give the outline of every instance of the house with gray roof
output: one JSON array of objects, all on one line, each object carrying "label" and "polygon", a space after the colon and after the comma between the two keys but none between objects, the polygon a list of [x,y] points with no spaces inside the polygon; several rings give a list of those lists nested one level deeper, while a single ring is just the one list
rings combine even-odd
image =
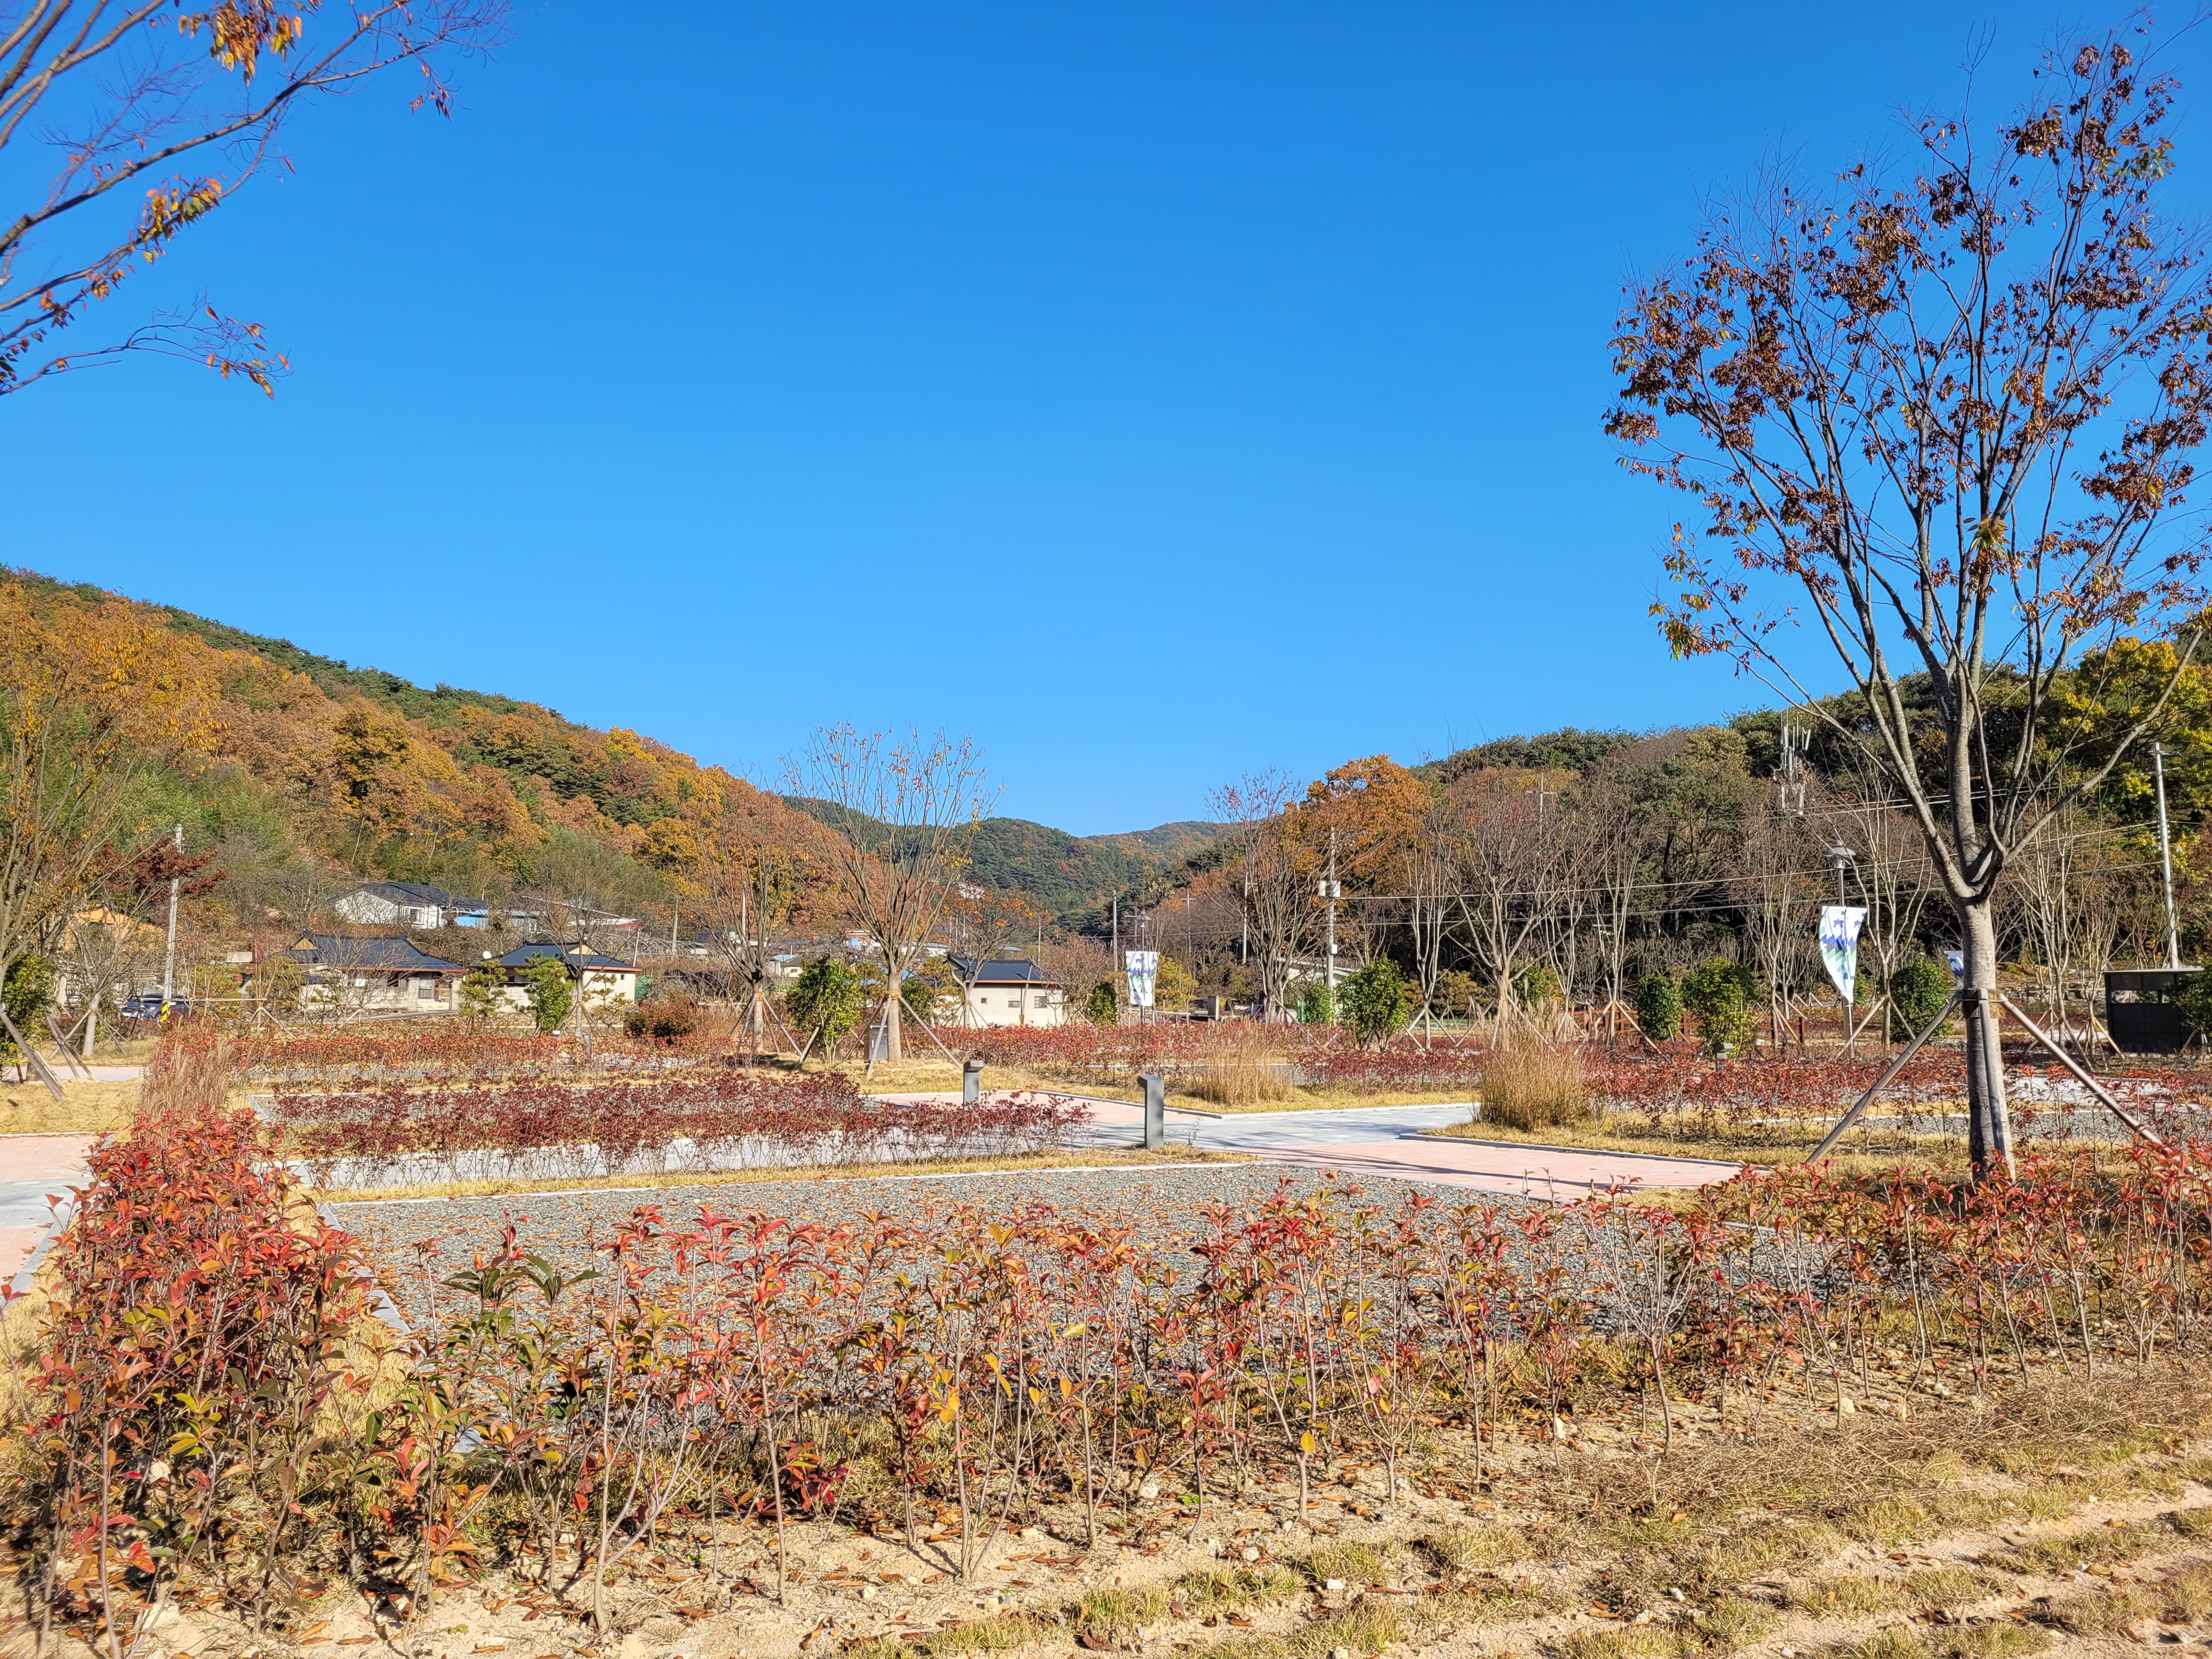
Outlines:
[{"label": "house with gray roof", "polygon": [[1065,988],[1061,981],[1030,960],[1018,959],[979,961],[951,955],[946,960],[963,988],[963,1024],[972,1026],[994,1027],[1017,1025],[1059,1026],[1066,1018]]},{"label": "house with gray roof", "polygon": [[486,955],[486,965],[495,967],[504,974],[510,1006],[527,1006],[521,975],[539,961],[554,960],[575,981],[586,1001],[635,1001],[640,970],[635,964],[598,951],[583,942],[541,941],[526,944],[496,957]]},{"label": "house with gray roof", "polygon": [[404,936],[349,937],[309,932],[301,934],[286,955],[307,973],[301,1000],[306,1006],[363,1012],[449,1014],[458,1005],[455,986],[470,970],[467,966],[422,951]]}]

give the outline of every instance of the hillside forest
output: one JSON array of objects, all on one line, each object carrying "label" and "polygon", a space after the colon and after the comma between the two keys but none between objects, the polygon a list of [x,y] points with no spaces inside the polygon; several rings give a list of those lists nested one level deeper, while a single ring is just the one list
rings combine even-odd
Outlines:
[{"label": "hillside forest", "polygon": [[[1218,791],[1207,817],[1124,836],[1081,837],[1017,819],[982,818],[965,836],[963,882],[939,932],[957,950],[1040,952],[1084,994],[1112,977],[1107,940],[1162,950],[1170,1005],[1208,994],[1288,1012],[1319,970],[1328,921],[1319,884],[1335,870],[1340,969],[1393,963],[1413,1007],[1460,1017],[1499,1000],[1620,1003],[1642,978],[1724,957],[1778,1010],[1821,991],[1813,940],[1819,907],[1839,890],[1830,847],[1846,847],[1842,892],[1869,910],[1861,954],[1876,985],[1943,946],[1951,921],[1913,828],[1831,727],[1762,709],[1715,726],[1643,733],[1567,730],[1497,741],[1409,767],[1382,755],[1353,759],[1309,783],[1270,772]],[[10,872],[0,894],[10,936],[54,938],[86,903],[143,918],[179,877],[187,935],[203,958],[330,922],[329,901],[362,879],[417,880],[581,926],[593,915],[635,916],[645,938],[742,918],[748,932],[842,941],[851,926],[824,853],[835,817],[626,729],[594,730],[532,702],[441,684],[428,689],[182,612],[19,571],[0,586],[15,813],[65,775],[80,796],[38,870]],[[2008,880],[2006,946],[2063,1014],[2106,966],[2164,956],[2152,780],[2146,748],[2021,857]],[[2212,936],[2212,671],[2186,666],[2161,732],[2184,947]],[[2171,640],[2124,640],[2081,666],[2064,706],[2086,730],[2107,701],[2162,683],[2176,662]]]}]

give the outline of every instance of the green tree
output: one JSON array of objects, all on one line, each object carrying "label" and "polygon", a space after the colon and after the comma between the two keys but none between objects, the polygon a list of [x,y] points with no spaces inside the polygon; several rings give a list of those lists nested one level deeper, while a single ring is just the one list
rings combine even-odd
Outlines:
[{"label": "green tree", "polygon": [[1402,1028],[1409,1017],[1413,990],[1393,962],[1380,957],[1351,976],[1344,987],[1343,1006],[1358,1038],[1364,1043],[1382,1042]]},{"label": "green tree", "polygon": [[1302,987],[1296,1006],[1299,1023],[1311,1024],[1334,1024],[1336,1017],[1336,999],[1332,989],[1321,981],[1309,981]]},{"label": "green tree", "polygon": [[1198,988],[1195,978],[1188,968],[1172,957],[1162,955],[1155,983],[1155,1006],[1171,1011],[1188,1010]]},{"label": "green tree", "polygon": [[1921,960],[1905,964],[1891,975],[1887,987],[1887,1026],[1891,1041],[1907,1042],[1923,1030],[1942,1007],[1954,985],[1950,973],[1933,961]]},{"label": "green tree", "polygon": [[1656,972],[1646,974],[1638,983],[1634,993],[1634,1011],[1638,1024],[1645,1036],[1656,1043],[1670,1041],[1680,1033],[1683,1008],[1680,991],[1671,975]]},{"label": "green tree", "polygon": [[538,1030],[548,1033],[558,1030],[574,1006],[574,992],[568,971],[557,958],[540,956],[521,969],[518,976]]},{"label": "green tree", "polygon": [[[51,999],[55,976],[55,966],[50,959],[39,954],[25,954],[9,964],[0,984],[0,1002],[18,1030],[29,1033],[33,1023],[43,1013]],[[0,1029],[0,1063],[18,1063],[23,1057],[12,1039]]]},{"label": "green tree", "polygon": [[1111,981],[1101,981],[1093,987],[1085,1004],[1085,1016],[1096,1026],[1109,1027],[1118,1024],[1120,1017],[1120,1004],[1115,988]]},{"label": "green tree", "polygon": [[1742,964],[1716,957],[1687,975],[1682,984],[1681,1002],[1696,1021],[1705,1053],[1718,1056],[1739,1055],[1751,1048],[1756,1039],[1756,1022],[1749,1005],[1757,988],[1750,973]]},{"label": "green tree", "polygon": [[1563,994],[1558,975],[1549,963],[1524,962],[1516,965],[1513,974],[1514,995],[1517,1006],[1526,1009],[1559,1001]]},{"label": "green tree", "polygon": [[858,1024],[863,1009],[863,993],[860,980],[850,965],[838,958],[824,956],[806,963],[786,998],[794,1021],[803,1028],[819,1028],[822,1046],[830,1046]]},{"label": "green tree", "polygon": [[1465,1019],[1469,1017],[1470,1006],[1482,993],[1482,987],[1472,974],[1462,969],[1445,969],[1437,975],[1435,990],[1429,1011],[1434,1018]]},{"label": "green tree", "polygon": [[2187,975],[2173,992],[2172,998],[2191,1032],[2199,1037],[2212,1037],[2212,970]]},{"label": "green tree", "polygon": [[504,976],[497,967],[487,964],[477,969],[465,977],[459,989],[459,1007],[463,1015],[479,1020],[486,1019],[502,1006],[505,986]]},{"label": "green tree", "polygon": [[[935,978],[919,970],[905,977],[901,987],[901,998],[906,1014],[917,1023],[927,1024],[930,1023],[935,1006],[947,994],[945,987]],[[930,966],[942,966],[933,963]]]}]

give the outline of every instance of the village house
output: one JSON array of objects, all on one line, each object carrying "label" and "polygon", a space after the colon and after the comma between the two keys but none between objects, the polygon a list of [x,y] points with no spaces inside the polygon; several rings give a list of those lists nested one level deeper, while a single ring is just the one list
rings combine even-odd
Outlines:
[{"label": "village house", "polygon": [[548,911],[544,901],[523,898],[496,905],[484,899],[465,896],[433,885],[408,882],[382,882],[361,884],[334,899],[331,910],[344,921],[363,926],[399,927],[426,931],[443,927],[489,928],[495,922],[516,928],[533,928],[545,925]]},{"label": "village house", "polygon": [[632,963],[598,952],[581,942],[541,942],[525,945],[495,957],[487,956],[487,964],[501,969],[505,981],[505,995],[509,1006],[520,1009],[529,1006],[521,977],[523,971],[538,961],[549,958],[557,961],[573,980],[579,980],[586,1002],[635,1001],[640,969]]},{"label": "village house", "polygon": [[421,951],[404,936],[356,938],[308,933],[301,934],[287,954],[307,971],[301,1002],[308,1006],[368,1012],[449,1013],[457,1006],[456,985],[470,970],[465,966]]},{"label": "village house", "polygon": [[994,1027],[1021,1025],[1059,1026],[1066,1018],[1064,986],[1034,963],[1025,960],[996,960],[977,963],[974,959],[954,957],[948,959],[964,991],[963,1023],[970,1026]]},{"label": "village house", "polygon": [[485,908],[483,901],[466,898],[434,886],[409,882],[384,882],[362,884],[332,901],[331,910],[346,921],[363,926],[398,926],[426,930],[453,925],[462,914],[482,914]]}]

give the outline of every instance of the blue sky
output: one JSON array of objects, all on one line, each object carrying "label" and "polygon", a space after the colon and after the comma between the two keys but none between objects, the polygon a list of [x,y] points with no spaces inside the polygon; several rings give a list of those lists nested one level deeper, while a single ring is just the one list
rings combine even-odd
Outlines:
[{"label": "blue sky", "polygon": [[[295,171],[257,181],[118,306],[198,291],[266,325],[295,364],[274,402],[181,364],[142,359],[0,402],[9,503],[7,560],[196,610],[357,663],[533,699],[771,781],[811,726],[841,719],[972,732],[1012,812],[1088,834],[1200,815],[1211,785],[1269,764],[1306,776],[1376,750],[1408,761],[1517,730],[1694,722],[1764,700],[1721,668],[1670,663],[1646,615],[1673,501],[1621,473],[1598,424],[1609,392],[1605,344],[1624,277],[1687,245],[1697,194],[1781,153],[1821,171],[1897,138],[1899,107],[1954,99],[1976,32],[1991,28],[1982,95],[2010,106],[2045,29],[2087,16],[1929,3],[1778,7],[1770,3],[1520,7],[526,4],[495,59],[462,70],[456,118],[408,113],[399,83],[307,112],[289,141]],[[2201,87],[2202,39],[2174,60]]]}]

